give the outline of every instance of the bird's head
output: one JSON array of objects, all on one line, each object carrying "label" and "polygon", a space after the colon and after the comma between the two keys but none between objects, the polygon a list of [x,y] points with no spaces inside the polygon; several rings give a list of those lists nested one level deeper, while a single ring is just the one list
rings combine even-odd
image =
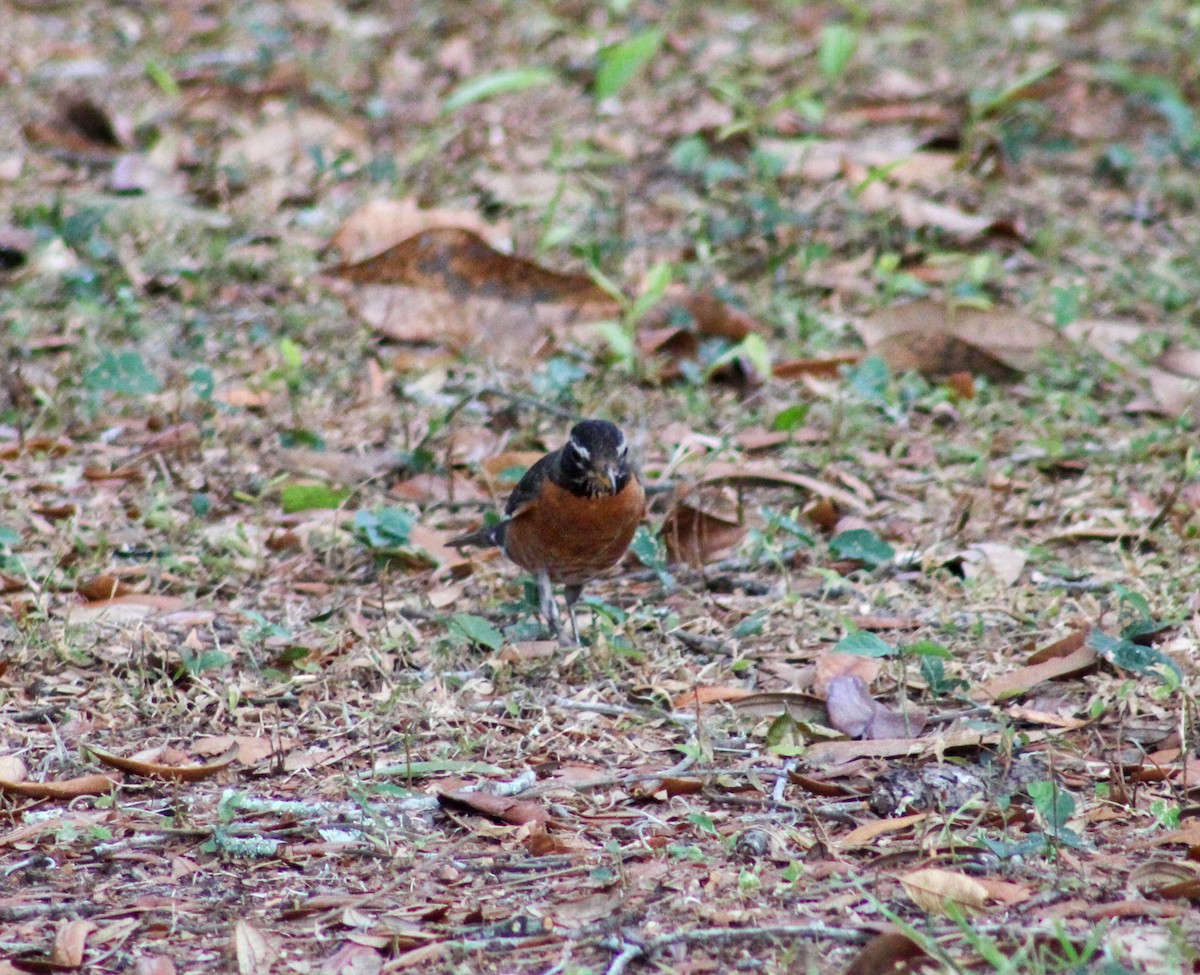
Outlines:
[{"label": "bird's head", "polygon": [[570,437],[561,454],[560,470],[563,483],[574,493],[592,496],[615,494],[623,490],[632,476],[628,460],[628,446],[624,433],[613,423],[603,420],[589,419],[577,423],[571,430]]}]

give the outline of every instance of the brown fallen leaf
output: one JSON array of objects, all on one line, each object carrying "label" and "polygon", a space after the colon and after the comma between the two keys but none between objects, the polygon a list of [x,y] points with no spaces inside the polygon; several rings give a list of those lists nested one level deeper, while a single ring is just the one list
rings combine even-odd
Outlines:
[{"label": "brown fallen leaf", "polygon": [[350,941],[343,942],[337,950],[323,960],[319,969],[320,975],[377,975],[383,968],[384,956],[379,949],[388,947],[388,939],[384,939],[384,944],[377,947],[360,944]]},{"label": "brown fallen leaf", "polygon": [[239,919],[234,926],[232,934],[233,947],[237,961],[239,975],[268,975],[281,956],[274,939],[250,922]]},{"label": "brown fallen leaf", "polygon": [[[639,326],[636,338],[638,349],[645,358],[655,357],[666,360],[656,374],[661,381],[673,381],[684,375],[680,362],[698,360],[703,339],[720,338],[732,343],[740,342],[750,334],[764,332],[762,326],[747,314],[729,305],[708,292],[691,292],[678,285],[671,285],[662,300],[649,311]],[[762,380],[750,362],[739,358],[712,371],[708,378],[717,382],[729,382],[739,385],[756,384]]]},{"label": "brown fallen leaf", "polygon": [[221,756],[227,754],[234,746],[238,747],[237,758],[242,764],[254,764],[271,757],[288,751],[295,747],[296,741],[290,738],[280,738],[246,735],[223,735],[199,738],[193,743],[189,751],[198,756],[213,755]]},{"label": "brown fallen leaf", "polygon": [[102,763],[119,769],[130,774],[188,782],[198,781],[209,778],[228,767],[238,757],[239,746],[236,740],[223,754],[206,763],[187,765],[170,765],[154,761],[151,756],[161,753],[162,749],[154,749],[137,759],[119,756],[90,745],[83,745],[84,749]]},{"label": "brown fallen leaf", "polygon": [[115,778],[103,774],[95,773],[64,780],[45,782],[11,781],[0,779],[0,791],[35,799],[68,800],[89,795],[103,795],[112,791],[118,783]]},{"label": "brown fallen leaf", "polygon": [[[842,764],[862,758],[892,758],[939,753],[950,749],[979,747],[994,744],[1002,739],[999,732],[978,732],[969,730],[918,738],[900,738],[886,739],[818,742],[807,747],[804,754],[809,761],[818,764]],[[1032,741],[1045,736],[1037,731],[1030,731],[1028,740]]]},{"label": "brown fallen leaf", "polygon": [[439,791],[438,800],[442,805],[456,807],[479,813],[501,821],[520,826],[530,824],[544,825],[550,822],[550,815],[545,806],[538,802],[480,792],[470,792],[462,790]]},{"label": "brown fallen leaf", "polygon": [[437,228],[418,233],[366,260],[330,268],[326,273],[352,284],[347,300],[356,313],[383,335],[397,341],[445,345],[458,352],[474,348],[495,361],[531,360],[574,324],[612,317],[620,311],[616,302],[585,275],[557,273],[533,262],[499,252],[472,231],[455,228]]},{"label": "brown fallen leaf", "polygon": [[1067,657],[1084,646],[1093,626],[1085,623],[1076,627],[1072,632],[1048,645],[1033,652],[1027,659],[1028,664],[1039,664],[1052,659]]},{"label": "brown fallen leaf", "polygon": [[914,369],[934,379],[963,371],[987,376],[995,381],[1006,381],[1033,367],[1044,350],[1061,347],[1062,340],[1056,331],[1018,312],[1000,309],[985,310],[951,306],[927,299],[903,305],[887,307],[859,321],[856,327],[871,353],[879,353],[895,371]]},{"label": "brown fallen leaf", "polygon": [[88,937],[97,930],[97,925],[89,920],[78,919],[65,922],[56,931],[54,943],[51,950],[49,961],[51,965],[68,968],[78,968],[82,966]]},{"label": "brown fallen leaf", "polygon": [[865,680],[856,673],[839,674],[828,681],[826,689],[826,705],[830,726],[853,738],[878,739],[894,739],[919,736],[924,729],[927,719],[922,712],[912,709],[906,714],[888,708],[873,698]]},{"label": "brown fallen leaf", "polygon": [[697,335],[708,338],[722,338],[732,343],[740,342],[752,333],[764,331],[762,325],[749,315],[729,305],[709,292],[690,291],[681,285],[671,285],[660,302],[648,311],[641,323],[649,330],[671,327],[680,328],[674,321],[682,312],[690,321],[683,327]]},{"label": "brown fallen leaf", "polygon": [[410,237],[429,230],[452,228],[467,230],[477,235],[493,247],[503,250],[510,244],[510,231],[507,226],[490,224],[473,210],[422,209],[412,197],[400,200],[372,200],[362,205],[344,220],[326,246],[323,253],[336,254],[344,264],[352,264],[382,252]]},{"label": "brown fallen leaf", "polygon": [[971,914],[983,909],[988,897],[987,889],[976,879],[965,874],[938,868],[925,868],[902,875],[898,878],[906,893],[917,906],[928,913],[947,914],[947,904],[951,903],[963,913]]},{"label": "brown fallen leaf", "polygon": [[906,935],[897,931],[878,934],[868,941],[847,967],[843,975],[914,975],[930,957],[919,945]]},{"label": "brown fallen leaf", "polygon": [[56,116],[49,122],[33,122],[24,127],[24,136],[31,144],[59,151],[73,157],[102,160],[113,158],[123,150],[124,142],[112,118],[106,110],[89,97],[68,98],[59,105]]},{"label": "brown fallen leaf", "polygon": [[81,579],[76,584],[76,591],[85,597],[89,602],[112,599],[116,597],[132,595],[136,592],[130,584],[112,575],[104,574]]},{"label": "brown fallen leaf", "polygon": [[813,691],[819,698],[827,698],[830,681],[844,675],[855,675],[867,684],[875,680],[882,671],[883,663],[881,659],[846,653],[840,653],[830,649],[820,651],[816,659],[813,686]]},{"label": "brown fallen leaf", "polygon": [[172,959],[166,955],[152,954],[145,954],[135,959],[133,965],[133,975],[176,975],[176,968]]},{"label": "brown fallen leaf", "polygon": [[830,726],[852,738],[864,737],[874,714],[877,704],[871,696],[866,681],[854,674],[839,674],[828,681],[826,691],[826,704]]},{"label": "brown fallen leaf", "polygon": [[809,376],[825,379],[836,379],[841,375],[842,367],[856,365],[863,357],[862,353],[854,352],[824,358],[791,360],[773,364],[772,375],[775,379],[788,380]]},{"label": "brown fallen leaf", "polygon": [[691,501],[678,500],[662,522],[661,533],[669,562],[687,564],[698,568],[729,555],[747,534],[747,527],[740,522],[736,498],[708,495],[701,497],[697,491]]},{"label": "brown fallen leaf", "polygon": [[878,837],[892,833],[903,832],[924,822],[930,815],[926,811],[867,823],[852,830],[836,842],[840,850],[860,849],[869,845]]},{"label": "brown fallen leaf", "polygon": [[1025,884],[985,877],[976,877],[977,882],[986,890],[989,900],[1008,906],[1022,902],[1030,898],[1033,894],[1033,890]]},{"label": "brown fallen leaf", "polygon": [[1020,695],[1043,682],[1061,677],[1078,675],[1097,665],[1098,656],[1095,650],[1089,646],[1083,645],[1064,657],[1052,657],[1041,662],[1001,674],[987,680],[971,690],[969,696],[975,700],[990,700],[999,701]]},{"label": "brown fallen leaf", "polygon": [[120,595],[111,599],[103,599],[68,607],[65,611],[74,623],[102,621],[113,623],[132,621],[179,611],[191,605],[189,601],[181,597],[150,593],[135,593],[128,595]]},{"label": "brown fallen leaf", "polygon": [[693,709],[698,705],[702,706],[706,704],[730,701],[738,701],[752,696],[755,693],[746,688],[722,685],[697,687],[680,695],[672,701],[672,707],[675,711]]}]

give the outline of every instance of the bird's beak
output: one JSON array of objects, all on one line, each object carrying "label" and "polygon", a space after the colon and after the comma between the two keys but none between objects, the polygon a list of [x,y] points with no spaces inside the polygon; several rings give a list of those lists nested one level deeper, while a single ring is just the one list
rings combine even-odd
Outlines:
[{"label": "bird's beak", "polygon": [[611,488],[614,494],[617,490],[619,473],[618,475],[618,469],[614,467],[609,467],[607,470],[607,474],[610,481]]}]

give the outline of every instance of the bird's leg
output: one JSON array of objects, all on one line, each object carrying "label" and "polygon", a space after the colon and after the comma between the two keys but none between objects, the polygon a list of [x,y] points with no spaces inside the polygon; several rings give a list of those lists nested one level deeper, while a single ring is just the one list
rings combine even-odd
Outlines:
[{"label": "bird's leg", "polygon": [[544,569],[536,573],[540,610],[560,643],[564,642],[561,622],[554,597],[552,584],[548,574]]},{"label": "bird's leg", "polygon": [[565,600],[571,625],[572,632],[576,646],[581,645],[575,612],[575,605],[581,594],[582,590],[582,586],[564,586],[564,592]]}]

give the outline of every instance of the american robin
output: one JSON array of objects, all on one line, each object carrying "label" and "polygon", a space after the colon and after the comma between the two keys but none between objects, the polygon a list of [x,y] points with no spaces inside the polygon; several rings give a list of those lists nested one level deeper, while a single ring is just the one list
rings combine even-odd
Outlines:
[{"label": "american robin", "polygon": [[617,563],[627,549],[645,512],[645,491],[629,462],[627,438],[617,426],[605,420],[589,419],[575,424],[565,445],[541,458],[528,469],[507,501],[504,518],[496,524],[451,540],[451,546],[498,545],[512,561],[536,576],[541,612],[561,642],[565,642],[552,586],[562,583],[575,644],[580,643],[574,608],[584,584]]}]

